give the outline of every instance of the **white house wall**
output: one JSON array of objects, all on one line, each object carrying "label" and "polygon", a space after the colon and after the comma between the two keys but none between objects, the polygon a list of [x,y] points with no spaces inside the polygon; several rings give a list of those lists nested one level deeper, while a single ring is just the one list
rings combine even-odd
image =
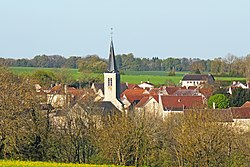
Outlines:
[{"label": "white house wall", "polygon": [[206,81],[182,81],[182,87],[187,87],[194,86],[198,86],[205,82]]},{"label": "white house wall", "polygon": [[63,95],[55,94],[57,95],[49,94],[47,96],[47,103],[52,105],[52,106],[56,108],[59,107],[63,107],[65,104],[66,97],[67,96]]}]

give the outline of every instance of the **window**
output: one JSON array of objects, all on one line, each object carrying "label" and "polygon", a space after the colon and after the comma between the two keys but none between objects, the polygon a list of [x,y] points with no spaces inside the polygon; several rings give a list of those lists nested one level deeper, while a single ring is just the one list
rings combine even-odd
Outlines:
[{"label": "window", "polygon": [[112,78],[108,78],[108,86],[112,86]]}]

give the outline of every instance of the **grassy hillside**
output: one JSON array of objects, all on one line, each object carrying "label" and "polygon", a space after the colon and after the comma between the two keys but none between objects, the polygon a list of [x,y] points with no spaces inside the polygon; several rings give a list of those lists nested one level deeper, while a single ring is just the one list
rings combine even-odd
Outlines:
[{"label": "grassy hillside", "polygon": [[[125,71],[124,74],[126,75],[121,75],[121,82],[126,82],[135,84],[139,84],[142,81],[149,81],[154,84],[158,85],[160,84],[164,84],[168,81],[172,81],[176,84],[178,84],[184,75],[188,73],[189,72],[176,72],[176,76],[168,76],[168,72],[162,71]],[[46,70],[51,71],[56,73],[57,72],[62,69],[54,68],[43,68],[25,67],[13,67],[9,68],[15,73],[20,74],[29,74],[35,71],[36,70]],[[216,80],[225,81],[231,81],[229,82],[236,81],[245,81],[245,78],[235,77],[215,77]],[[81,73],[79,73],[77,69],[67,69],[70,70],[75,80],[79,79],[81,77]],[[103,74],[85,74],[88,75],[92,75],[96,77],[98,76],[102,78],[103,78]]]},{"label": "grassy hillside", "polygon": [[0,167],[115,167],[115,165],[98,165],[84,164],[80,164],[66,163],[62,163],[48,162],[44,162],[24,161],[0,160]]}]

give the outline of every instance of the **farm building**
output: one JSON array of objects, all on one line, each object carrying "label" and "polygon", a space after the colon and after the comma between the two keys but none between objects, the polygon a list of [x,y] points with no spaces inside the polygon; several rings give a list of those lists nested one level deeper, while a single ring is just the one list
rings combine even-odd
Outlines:
[{"label": "farm building", "polygon": [[207,84],[214,84],[215,80],[212,74],[186,74],[181,81],[181,85],[184,87],[188,87],[186,88],[193,86],[202,87],[202,85]]}]

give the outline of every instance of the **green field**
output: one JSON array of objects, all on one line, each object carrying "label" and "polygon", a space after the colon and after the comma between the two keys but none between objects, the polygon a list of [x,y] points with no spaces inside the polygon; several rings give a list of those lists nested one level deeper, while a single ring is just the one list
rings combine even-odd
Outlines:
[{"label": "green field", "polygon": [[[121,82],[126,82],[134,84],[138,84],[142,82],[140,81],[146,82],[144,81],[149,81],[154,84],[158,85],[162,84],[166,84],[167,81],[171,81],[177,84],[179,83],[183,76],[184,75],[188,73],[189,72],[176,72],[176,76],[168,76],[168,72],[162,71],[125,71],[123,76],[122,74],[121,77]],[[14,73],[21,74],[30,74],[33,72],[37,70],[43,70],[55,72],[55,73],[63,69],[53,68],[44,68],[24,67],[12,67],[10,68]],[[215,77],[216,80],[223,81],[231,81],[229,82],[236,81],[245,81],[245,78],[235,77]],[[76,69],[68,69],[75,79],[76,80],[80,78],[81,77],[81,73]],[[91,76],[103,78],[103,74],[94,74],[90,73],[92,74],[84,74],[87,75],[91,75]]]},{"label": "green field", "polygon": [[[125,75],[148,75],[163,76],[168,76],[168,72],[164,71],[124,71]],[[183,77],[183,75],[188,74],[188,71],[184,71],[186,72],[176,72],[176,76],[180,76]]]},{"label": "green field", "polygon": [[182,76],[165,76],[149,75],[122,75],[121,78],[121,82],[126,82],[134,84],[138,84],[142,82],[140,81],[146,82],[144,81],[149,81],[149,82],[157,85],[161,84],[165,84],[166,82],[170,80],[176,84],[180,83],[179,82],[182,78]]},{"label": "green field", "polygon": [[64,163],[48,162],[30,161],[25,161],[5,160],[0,160],[0,167],[115,167],[115,165],[100,165],[82,164]]},{"label": "green field", "polygon": [[[30,74],[38,70],[43,70],[47,71],[58,72],[58,71],[63,69],[58,68],[47,68],[31,67],[10,67],[11,71],[12,71],[17,74]],[[78,78],[80,74],[77,69],[66,69],[69,70],[71,72],[75,79],[77,79]]]}]

